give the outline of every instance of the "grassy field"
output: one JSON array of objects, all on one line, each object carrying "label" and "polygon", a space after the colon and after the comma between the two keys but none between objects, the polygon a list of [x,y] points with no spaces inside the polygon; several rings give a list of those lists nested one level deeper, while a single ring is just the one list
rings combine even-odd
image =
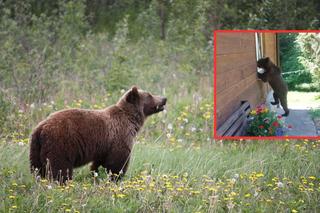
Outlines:
[{"label": "grassy field", "polygon": [[102,168],[96,178],[90,174],[88,165],[75,170],[74,180],[65,186],[35,178],[29,172],[28,156],[29,152],[28,138],[31,128],[36,122],[51,112],[63,107],[104,108],[103,104],[89,104],[82,100],[76,100],[66,106],[62,106],[54,102],[31,107],[27,113],[21,111],[15,113],[15,132],[12,127],[2,134],[0,141],[0,212],[7,212],[223,212],[227,211],[234,212],[316,212],[320,210],[320,175],[320,141],[223,141],[211,141],[210,136],[212,130],[209,125],[212,121],[212,105],[205,101],[198,103],[176,105],[174,111],[157,115],[150,118],[137,139],[128,172],[124,179],[116,184],[108,180],[108,175]]},{"label": "grassy field", "polygon": [[246,142],[227,142],[223,144],[185,145],[174,145],[161,142],[156,143],[142,142],[135,145],[132,161],[128,173],[122,182],[115,184],[110,182],[104,171],[100,170],[98,177],[92,177],[87,166],[76,170],[73,181],[66,186],[62,186],[42,180],[37,180],[29,174],[28,161],[28,146],[9,142],[1,144],[0,188],[1,206],[1,212],[15,211],[20,212],[122,212],[160,212],[164,211],[173,212],[247,211],[254,212],[316,212],[320,210],[320,180],[319,175],[320,167],[318,163],[320,159],[320,141],[298,141],[264,142],[248,141]]}]

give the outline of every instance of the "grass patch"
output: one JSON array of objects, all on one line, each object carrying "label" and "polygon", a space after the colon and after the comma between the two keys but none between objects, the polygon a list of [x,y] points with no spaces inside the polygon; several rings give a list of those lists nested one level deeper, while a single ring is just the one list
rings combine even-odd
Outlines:
[{"label": "grass patch", "polygon": [[300,211],[315,212],[319,211],[320,179],[319,175],[320,167],[320,141],[243,141],[210,143],[212,116],[212,101],[206,98],[201,101],[181,101],[171,110],[168,104],[168,113],[160,113],[148,119],[143,129],[139,134],[133,152],[129,169],[123,180],[117,183],[110,182],[107,173],[101,168],[98,177],[92,177],[88,165],[74,170],[74,180],[67,185],[63,186],[33,177],[30,173],[28,156],[29,152],[28,137],[33,126],[53,111],[69,107],[102,109],[113,100],[107,100],[92,102],[85,100],[78,100],[66,103],[53,102],[31,106],[25,111],[14,109],[1,133],[0,144],[0,212],[106,212],[209,212],[241,211],[250,212],[288,212]]},{"label": "grass patch", "polygon": [[45,180],[37,181],[29,174],[28,153],[29,146],[16,143],[2,142],[0,160],[0,195],[3,200],[0,205],[1,211],[61,212],[86,212],[90,211],[101,212],[106,210],[114,212],[130,211],[155,212],[163,211],[184,212],[230,211],[265,211],[269,212],[280,211],[318,211],[320,207],[318,201],[320,197],[320,182],[319,175],[320,167],[318,163],[320,159],[320,141],[306,141],[254,142],[227,142],[223,145],[213,144],[198,145],[194,144],[173,144],[162,141],[155,143],[141,142],[135,145],[131,163],[127,174],[124,179],[116,184],[109,181],[106,174],[101,169],[98,178],[91,177],[88,166],[75,170],[74,181],[65,186],[60,186]]}]

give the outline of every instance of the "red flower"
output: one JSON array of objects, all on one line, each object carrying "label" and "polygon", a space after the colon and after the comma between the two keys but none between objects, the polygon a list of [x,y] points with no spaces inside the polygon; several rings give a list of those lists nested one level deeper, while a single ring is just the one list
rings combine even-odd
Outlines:
[{"label": "red flower", "polygon": [[280,119],[282,118],[282,115],[278,115],[277,118]]},{"label": "red flower", "polygon": [[272,126],[277,127],[279,127],[279,123],[276,121],[275,120],[272,124]]},{"label": "red flower", "polygon": [[262,125],[258,126],[258,128],[263,129],[264,127],[265,126]]},{"label": "red flower", "polygon": [[292,129],[290,128],[293,128],[292,125],[291,126],[289,123],[288,128]]}]

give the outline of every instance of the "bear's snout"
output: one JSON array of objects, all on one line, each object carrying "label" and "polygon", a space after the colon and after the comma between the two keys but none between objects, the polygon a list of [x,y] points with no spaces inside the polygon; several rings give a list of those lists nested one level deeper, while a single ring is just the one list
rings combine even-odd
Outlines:
[{"label": "bear's snout", "polygon": [[156,105],[156,110],[159,111],[163,111],[164,109],[165,104],[166,106],[167,98],[165,97],[158,97],[158,99]]},{"label": "bear's snout", "polygon": [[168,98],[164,97],[162,99],[162,105],[166,105],[167,99]]},{"label": "bear's snout", "polygon": [[257,72],[261,74],[263,74],[267,71],[263,68],[258,67]]}]

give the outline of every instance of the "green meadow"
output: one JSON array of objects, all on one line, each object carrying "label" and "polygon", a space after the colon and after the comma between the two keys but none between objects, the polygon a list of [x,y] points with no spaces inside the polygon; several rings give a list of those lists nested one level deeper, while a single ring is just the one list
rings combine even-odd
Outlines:
[{"label": "green meadow", "polygon": [[[212,30],[221,29],[319,29],[319,5],[318,1],[300,2],[296,0],[284,1],[262,1],[244,0],[234,1],[200,0],[174,0],[170,1],[154,0],[137,1],[63,0],[56,1],[14,0],[6,1],[0,0],[0,212],[186,212],[320,212],[320,141],[303,140],[265,141],[225,141],[213,140],[213,45]],[[109,181],[109,175],[102,167],[97,175],[90,174],[89,165],[75,169],[73,180],[64,186],[30,174],[29,163],[29,138],[33,128],[51,113],[62,109],[73,108],[102,109],[116,102],[133,84],[154,94],[166,96],[168,100],[166,111],[150,116],[136,139],[128,171],[122,180],[116,183]],[[307,45],[304,49],[304,63],[316,69],[310,80],[310,73],[305,77],[308,81],[315,80],[315,86],[319,81],[319,73],[314,65],[319,59],[319,52]],[[291,82],[305,83],[294,77]],[[315,110],[313,117],[319,117]]]},{"label": "green meadow", "polygon": [[[110,181],[107,173],[102,167],[96,177],[89,172],[89,166],[82,167],[75,170],[74,180],[62,186],[57,183],[35,177],[30,174],[28,156],[29,152],[28,135],[23,133],[27,129],[21,128],[1,138],[0,148],[1,152],[0,159],[0,195],[1,199],[0,208],[1,212],[227,212],[317,212],[320,208],[320,180],[319,175],[320,167],[318,163],[320,159],[320,141],[310,141],[306,140],[296,141],[289,140],[283,141],[212,141],[210,124],[212,119],[211,111],[212,105],[205,102],[198,105],[192,104],[181,105],[181,110],[169,111],[150,117],[145,126],[137,138],[134,146],[129,170],[123,180],[116,183]],[[32,117],[36,117],[45,112],[48,113],[59,106],[50,103],[41,106],[35,106],[28,114],[19,111],[16,118],[23,122],[31,122]],[[81,107],[89,104],[82,100],[78,100],[71,103],[69,107],[77,106]],[[93,104],[91,108],[103,108],[102,104]]]}]

